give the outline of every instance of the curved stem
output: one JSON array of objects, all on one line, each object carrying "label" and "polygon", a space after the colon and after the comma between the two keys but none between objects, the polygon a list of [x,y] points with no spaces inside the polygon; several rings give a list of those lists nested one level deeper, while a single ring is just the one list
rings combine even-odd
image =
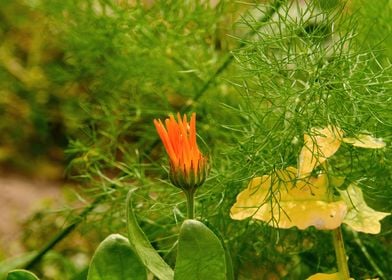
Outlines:
[{"label": "curved stem", "polygon": [[339,228],[333,230],[332,232],[333,236],[333,242],[335,250],[337,264],[341,280],[349,280],[350,278],[349,271],[347,263],[347,258],[344,246],[344,243],[342,234],[341,227],[337,227]]}]

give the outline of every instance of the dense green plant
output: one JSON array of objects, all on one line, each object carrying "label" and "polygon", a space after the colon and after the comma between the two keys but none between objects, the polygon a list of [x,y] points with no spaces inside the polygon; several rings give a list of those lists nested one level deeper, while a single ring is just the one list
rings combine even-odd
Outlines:
[{"label": "dense green plant", "polygon": [[[166,262],[174,267],[176,251],[173,245],[178,238],[180,226],[186,215],[185,199],[163,179],[168,178],[165,158],[152,124],[153,119],[177,112],[197,112],[200,145],[212,162],[209,178],[196,196],[197,217],[223,239],[232,254],[235,273],[239,279],[259,279],[263,277],[302,279],[318,271],[331,271],[335,263],[328,235],[313,230],[272,230],[261,222],[250,220],[233,223],[228,213],[238,194],[253,177],[295,165],[303,143],[302,137],[314,127],[333,125],[342,128],[349,138],[365,132],[384,139],[386,147],[379,150],[363,150],[346,145],[331,160],[334,176],[344,175],[350,182],[357,181],[369,205],[380,211],[391,212],[391,114],[389,108],[391,87],[390,48],[390,2],[385,0],[370,4],[366,1],[308,1],[268,1],[262,4],[221,1],[216,5],[178,1],[155,1],[150,5],[120,1],[35,1],[28,4],[22,1],[3,1],[1,5],[23,17],[33,11],[45,19],[50,33],[48,47],[54,47],[56,55],[41,63],[50,85],[43,89],[26,90],[2,67],[0,72],[7,98],[25,100],[36,125],[28,125],[34,135],[41,131],[45,136],[38,146],[42,147],[54,135],[40,128],[58,120],[58,112],[62,116],[61,125],[70,139],[67,153],[70,175],[81,182],[85,191],[81,194],[92,204],[84,212],[72,211],[69,225],[52,245],[63,239],[81,223],[80,230],[85,233],[102,232],[104,236],[111,232],[126,232],[124,220],[124,200],[130,188],[139,187],[134,198],[140,225]],[[391,233],[390,218],[385,218],[381,235],[373,236],[352,233],[343,228],[351,275],[355,278],[392,274],[387,261],[392,254],[386,245]],[[19,133],[15,124],[3,122],[3,138]],[[10,104],[23,104],[7,100],[0,105],[6,119],[10,119]],[[10,139],[5,142],[23,146],[31,137],[22,132],[21,144]],[[3,23],[0,36],[11,35],[6,31]],[[36,92],[47,96],[43,103]]]}]

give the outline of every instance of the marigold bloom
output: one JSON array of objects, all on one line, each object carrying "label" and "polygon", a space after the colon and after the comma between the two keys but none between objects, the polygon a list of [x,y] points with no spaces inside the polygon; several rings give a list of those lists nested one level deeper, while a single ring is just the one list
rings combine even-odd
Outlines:
[{"label": "marigold bloom", "polygon": [[196,141],[196,114],[192,113],[189,124],[185,114],[182,119],[179,113],[177,115],[177,122],[173,115],[166,119],[164,125],[161,120],[154,120],[154,124],[163,143],[170,160],[170,179],[175,186],[185,190],[194,190],[199,186],[204,183],[207,171],[207,161],[200,151]]}]

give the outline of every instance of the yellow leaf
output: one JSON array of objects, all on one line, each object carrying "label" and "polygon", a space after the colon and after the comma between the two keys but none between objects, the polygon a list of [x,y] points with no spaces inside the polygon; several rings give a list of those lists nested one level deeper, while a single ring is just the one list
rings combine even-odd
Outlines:
[{"label": "yellow leaf", "polygon": [[326,173],[316,177],[312,177],[300,180],[296,179],[297,170],[293,167],[290,167],[285,170],[279,170],[272,174],[254,178],[249,183],[247,188],[238,195],[236,203],[231,207],[231,218],[238,220],[245,219],[249,217],[267,222],[271,226],[281,228],[288,228],[296,226],[300,229],[304,229],[310,226],[314,226],[318,229],[333,229],[339,227],[347,211],[347,206],[344,201],[340,201],[328,202],[328,181]]},{"label": "yellow leaf", "polygon": [[307,278],[306,280],[340,280],[341,278],[339,274],[339,273],[328,274],[324,273],[317,273]]},{"label": "yellow leaf", "polygon": [[378,234],[381,230],[381,225],[379,221],[391,214],[389,213],[376,211],[368,206],[364,200],[362,191],[359,187],[354,184],[350,184],[346,191],[339,191],[342,197],[346,202],[348,206],[348,212],[346,216],[343,221],[346,224],[356,231],[361,232],[374,234]]},{"label": "yellow leaf", "polygon": [[[337,273],[339,272],[330,274],[322,273],[318,273],[311,276],[306,279],[307,280],[338,280],[342,279],[339,273]],[[350,280],[353,280],[353,278],[350,278]]]},{"label": "yellow leaf", "polygon": [[339,149],[341,142],[343,131],[339,128],[333,126],[329,126],[323,129],[313,128],[310,135],[304,133],[304,146],[300,153],[298,165],[298,177],[301,178],[305,177],[311,173],[313,169],[322,164],[325,160],[331,156]]},{"label": "yellow leaf", "polygon": [[353,138],[343,138],[343,142],[351,144],[356,147],[375,149],[377,149],[382,148],[386,146],[386,143],[380,138],[376,138],[368,134],[359,134],[357,137]]}]

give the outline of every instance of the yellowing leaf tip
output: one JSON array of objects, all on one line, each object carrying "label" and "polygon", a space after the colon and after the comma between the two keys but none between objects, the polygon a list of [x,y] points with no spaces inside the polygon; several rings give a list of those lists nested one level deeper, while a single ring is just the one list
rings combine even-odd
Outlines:
[{"label": "yellowing leaf tip", "polygon": [[386,145],[382,138],[376,138],[371,135],[367,134],[360,134],[355,137],[349,138],[343,138],[343,142],[350,144],[356,147],[373,149],[377,149],[384,148]]}]

